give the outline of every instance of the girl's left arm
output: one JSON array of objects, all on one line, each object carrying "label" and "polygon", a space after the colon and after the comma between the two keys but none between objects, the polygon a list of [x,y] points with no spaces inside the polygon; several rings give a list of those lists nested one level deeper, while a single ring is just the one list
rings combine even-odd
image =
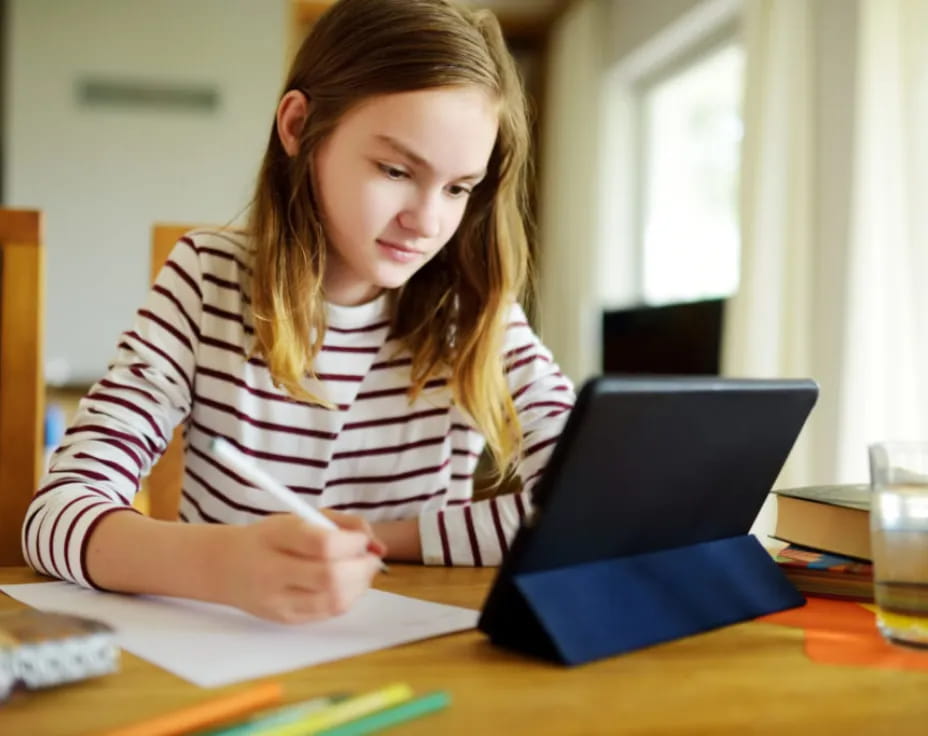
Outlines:
[{"label": "girl's left arm", "polygon": [[[518,412],[523,434],[523,455],[517,470],[523,485],[522,491],[497,496],[471,504],[423,514],[417,519],[422,559],[426,564],[449,565],[495,565],[499,564],[522,520],[531,510],[532,489],[543,471],[575,401],[573,384],[561,372],[550,352],[533,332],[520,306],[514,305],[509,316],[504,347],[504,367],[510,392]],[[390,539],[384,537],[385,530],[378,529],[377,533],[390,548]]]}]

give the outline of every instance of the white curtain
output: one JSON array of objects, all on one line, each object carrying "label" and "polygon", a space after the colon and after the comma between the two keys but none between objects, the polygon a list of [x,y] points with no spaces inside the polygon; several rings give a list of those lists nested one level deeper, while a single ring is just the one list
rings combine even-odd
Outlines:
[{"label": "white curtain", "polygon": [[[866,481],[866,443],[883,438],[928,438],[928,334],[928,0],[746,0],[744,20],[747,65],[742,173],[742,276],[739,292],[727,309],[723,355],[725,374],[748,376],[810,376],[820,381],[820,400],[777,485]],[[765,535],[774,525],[773,508],[765,508],[754,530]],[[842,78],[848,80],[846,94],[839,89]]]},{"label": "white curtain", "polygon": [[865,445],[881,439],[928,439],[928,168],[928,0],[861,0],[859,45],[853,201],[851,213],[850,262],[843,362],[846,371],[840,406],[838,458],[841,476],[866,477]]},{"label": "white curtain", "polygon": [[596,0],[581,0],[568,10],[552,33],[546,66],[548,71],[541,144],[539,214],[539,266],[538,289],[541,338],[553,353],[564,373],[578,383],[600,371],[600,302],[597,285],[597,181],[601,60],[601,6]]},{"label": "white curtain", "polygon": [[[742,247],[740,287],[726,308],[723,344],[723,374],[748,377],[807,376],[812,373],[810,344],[811,256],[813,225],[810,215],[810,199],[814,175],[811,156],[812,106],[812,66],[809,4],[807,0],[747,0],[744,11],[744,39],[746,58],[741,194],[740,206]],[[807,474],[808,444],[804,437],[794,450],[779,484],[792,485]],[[772,509],[768,503],[755,524],[755,532],[763,535],[773,528]]]}]

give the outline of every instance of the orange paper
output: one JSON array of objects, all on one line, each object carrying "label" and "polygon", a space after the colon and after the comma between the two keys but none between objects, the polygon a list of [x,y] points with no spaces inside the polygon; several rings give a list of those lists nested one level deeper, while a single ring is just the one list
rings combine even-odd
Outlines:
[{"label": "orange paper", "polygon": [[877,630],[874,613],[858,603],[847,601],[808,597],[805,606],[760,617],[757,621],[805,629],[805,651],[808,657],[815,661],[832,664],[857,665],[895,669],[928,670],[928,654],[889,644]]}]

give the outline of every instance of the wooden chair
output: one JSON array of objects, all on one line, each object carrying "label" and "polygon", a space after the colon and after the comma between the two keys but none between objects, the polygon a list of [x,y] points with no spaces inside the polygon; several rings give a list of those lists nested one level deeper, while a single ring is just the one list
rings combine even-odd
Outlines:
[{"label": "wooden chair", "polygon": [[43,354],[45,281],[44,277],[43,218],[40,211],[0,209],[0,566],[25,564],[21,552],[20,533],[27,506],[38,485],[42,469],[44,401]]},{"label": "wooden chair", "polygon": [[[153,518],[165,520],[177,520],[179,510],[184,468],[183,427],[179,426],[175,431],[166,451],[152,469],[146,483],[147,491],[147,513]],[[153,226],[151,246],[150,277],[153,282],[177,241],[186,233],[199,226],[176,224],[158,223]]]}]

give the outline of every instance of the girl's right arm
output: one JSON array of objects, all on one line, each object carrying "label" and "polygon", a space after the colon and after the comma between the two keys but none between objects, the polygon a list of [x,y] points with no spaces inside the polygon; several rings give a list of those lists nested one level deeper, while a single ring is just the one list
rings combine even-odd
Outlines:
[{"label": "girl's right arm", "polygon": [[155,520],[127,510],[105,516],[88,541],[86,564],[94,582],[102,588],[126,592],[179,596],[232,605],[260,617],[287,623],[295,623],[337,615],[347,610],[368,588],[380,565],[380,558],[369,552],[370,530],[360,519],[335,514],[331,517],[342,528],[334,532],[311,527],[293,514],[276,514],[251,525],[187,524]]},{"label": "girl's right arm", "polygon": [[[165,449],[175,427],[190,413],[203,307],[201,255],[189,236],[178,243],[135,319],[133,329],[122,335],[117,356],[106,376],[82,399],[79,411],[27,511],[23,529],[23,549],[27,562],[37,571],[88,586],[122,591],[181,595],[232,604],[267,617],[283,620],[310,618],[343,608],[378,565],[376,556],[357,551],[367,546],[367,536],[353,532],[319,533],[287,515],[273,516],[251,526],[192,525],[155,521],[135,512],[130,504],[142,479]],[[340,517],[340,526],[365,530],[359,522]]]}]

